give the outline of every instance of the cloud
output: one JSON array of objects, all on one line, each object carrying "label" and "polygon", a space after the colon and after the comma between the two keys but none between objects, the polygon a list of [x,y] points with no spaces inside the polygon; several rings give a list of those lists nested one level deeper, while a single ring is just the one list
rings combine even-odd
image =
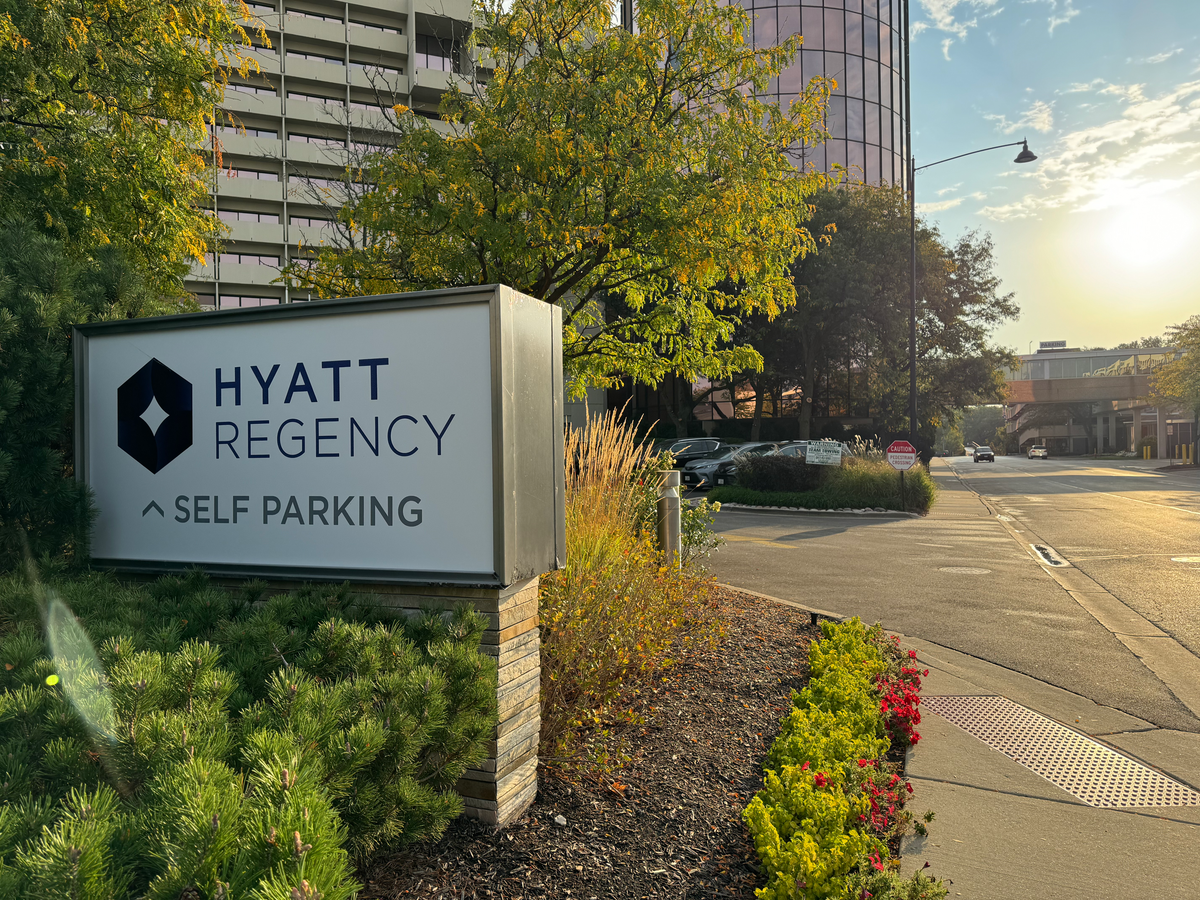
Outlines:
[{"label": "cloud", "polygon": [[1165,51],[1145,58],[1138,61],[1145,64],[1160,64],[1183,52],[1182,47],[1177,47],[1169,51]]},{"label": "cloud", "polygon": [[1076,211],[1105,209],[1125,201],[1131,195],[1143,196],[1173,191],[1200,178],[1200,80],[1182,83],[1157,95],[1147,97],[1143,85],[1115,85],[1096,81],[1083,89],[1116,97],[1124,108],[1108,121],[1061,135],[1049,148],[1033,148],[1042,157],[1034,167],[1015,170],[1020,182],[1032,180],[1034,188],[1014,203],[983,208],[982,213],[996,220],[1032,217],[1049,208]]},{"label": "cloud", "polygon": [[[979,28],[980,21],[999,16],[1007,8],[999,4],[1002,0],[918,0],[928,19],[912,22],[911,31],[914,38],[929,30],[939,31],[946,35],[941,42],[943,56],[949,61],[951,49],[955,43],[965,41],[971,29]],[[1049,7],[1048,32],[1052,37],[1058,26],[1066,24],[1079,15],[1081,11],[1074,7],[1074,0],[1019,0],[1023,5],[1044,4]]]},{"label": "cloud", "polygon": [[959,206],[965,199],[961,197],[947,200],[930,203],[917,202],[917,209],[919,213],[928,213],[939,212]]},{"label": "cloud", "polygon": [[1003,114],[988,114],[983,117],[988,120],[997,122],[997,130],[1004,134],[1010,134],[1032,130],[1045,133],[1053,129],[1053,110],[1051,105],[1041,100],[1033,102],[1021,117],[1015,121],[1010,121]]},{"label": "cloud", "polygon": [[942,47],[944,58],[950,60],[950,50],[955,42],[965,40],[969,30],[978,27],[980,14],[984,13],[986,18],[1003,11],[999,0],[920,0],[920,4],[928,19],[914,22],[911,27],[913,38],[930,29],[938,31],[947,36],[942,39]]},{"label": "cloud", "polygon": [[1082,13],[1072,5],[1075,0],[1020,0],[1024,4],[1045,4],[1049,6],[1048,29],[1049,36],[1053,36],[1055,30],[1058,26],[1066,24]]},{"label": "cloud", "polygon": [[952,186],[940,189],[936,192],[939,197],[953,192],[959,188],[962,184],[961,182]]}]

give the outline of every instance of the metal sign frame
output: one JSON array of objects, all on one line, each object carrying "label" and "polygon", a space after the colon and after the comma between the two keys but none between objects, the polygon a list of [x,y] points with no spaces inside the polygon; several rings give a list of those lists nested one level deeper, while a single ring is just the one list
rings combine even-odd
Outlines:
[{"label": "metal sign frame", "polygon": [[489,572],[455,572],[353,568],[344,566],[273,566],[214,562],[201,559],[173,562],[139,559],[92,559],[97,566],[132,572],[155,573],[177,572],[196,566],[219,576],[401,583],[506,586],[560,567],[565,559],[565,491],[561,309],[522,294],[504,285],[494,285],[308,302],[276,306],[91,323],[74,327],[75,417],[75,480],[89,485],[88,441],[91,410],[87,407],[90,342],[114,334],[163,331],[323,316],[339,316],[468,304],[487,304],[490,316],[492,451],[493,570]]}]

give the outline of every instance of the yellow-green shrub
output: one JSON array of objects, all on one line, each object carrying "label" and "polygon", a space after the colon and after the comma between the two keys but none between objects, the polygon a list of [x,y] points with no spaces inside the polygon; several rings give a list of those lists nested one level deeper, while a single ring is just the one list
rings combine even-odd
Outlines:
[{"label": "yellow-green shrub", "polygon": [[866,823],[870,810],[870,797],[850,790],[860,761],[878,759],[889,749],[873,684],[876,676],[884,670],[883,658],[858,619],[843,623],[822,622],[823,639],[809,646],[810,682],[802,692],[792,694],[793,705],[768,755],[763,788],[743,814],[768,877],[768,885],[757,892],[758,900],[820,900],[845,896],[849,874],[864,864],[870,854],[887,854],[886,844],[869,833]]},{"label": "yellow-green shrub", "polygon": [[764,787],[751,802],[744,814],[760,858],[768,874],[768,885],[755,893],[759,900],[817,900],[842,896],[847,876],[869,854],[887,852],[883,842],[860,829],[870,802],[865,796],[852,797],[846,794],[839,778],[830,778],[822,788],[817,786],[812,768],[785,764],[778,773],[769,769],[765,772]]}]

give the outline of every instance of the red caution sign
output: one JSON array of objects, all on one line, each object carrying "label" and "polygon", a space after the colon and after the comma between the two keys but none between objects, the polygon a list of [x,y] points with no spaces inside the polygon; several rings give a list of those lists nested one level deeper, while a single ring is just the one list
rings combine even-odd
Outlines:
[{"label": "red caution sign", "polygon": [[901,471],[906,471],[916,464],[918,457],[916,449],[907,441],[899,440],[892,443],[886,450],[886,457],[889,464],[894,468]]}]

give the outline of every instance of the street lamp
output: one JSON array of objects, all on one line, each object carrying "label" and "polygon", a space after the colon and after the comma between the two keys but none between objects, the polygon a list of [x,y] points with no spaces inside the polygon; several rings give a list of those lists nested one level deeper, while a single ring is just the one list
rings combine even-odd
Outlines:
[{"label": "street lamp", "polygon": [[917,249],[915,227],[915,177],[917,172],[944,163],[968,156],[1003,148],[1018,146],[1023,147],[1014,160],[1015,163],[1021,164],[1035,161],[1038,157],[1029,150],[1027,140],[1023,140],[968,152],[918,167],[914,156],[910,158],[909,186],[910,194],[910,254],[911,258],[910,281],[910,333],[909,337],[910,371],[909,409],[910,413],[910,441],[915,444],[917,436],[917,362],[916,339],[917,303]]}]

